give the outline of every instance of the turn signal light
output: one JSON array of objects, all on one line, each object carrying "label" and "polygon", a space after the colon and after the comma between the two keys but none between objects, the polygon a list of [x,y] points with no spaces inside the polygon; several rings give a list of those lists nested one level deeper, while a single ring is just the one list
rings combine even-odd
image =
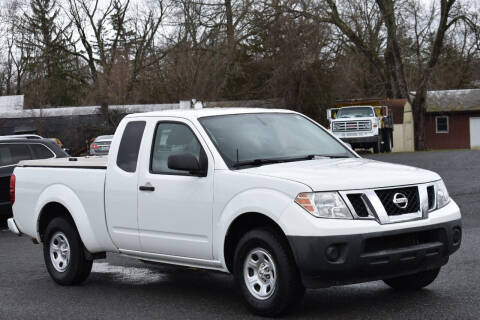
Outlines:
[{"label": "turn signal light", "polygon": [[309,212],[313,214],[315,212],[314,205],[313,201],[311,199],[308,194],[304,193],[300,193],[295,200],[295,202]]}]

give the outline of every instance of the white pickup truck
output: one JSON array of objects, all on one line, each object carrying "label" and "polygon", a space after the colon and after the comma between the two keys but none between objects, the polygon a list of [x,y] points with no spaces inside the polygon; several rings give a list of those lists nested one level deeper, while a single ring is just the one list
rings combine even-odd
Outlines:
[{"label": "white pickup truck", "polygon": [[298,113],[286,110],[242,109],[205,109],[201,110],[178,110],[129,115],[122,120],[113,139],[108,159],[98,157],[24,161],[15,169],[11,184],[14,217],[8,221],[10,231],[32,237],[34,242],[43,243],[45,263],[52,278],[61,285],[81,284],[88,277],[94,259],[104,258],[106,253],[118,253],[141,260],[216,270],[233,273],[248,307],[257,314],[271,316],[282,314],[302,298],[305,289],[379,280],[396,289],[419,289],[431,283],[461,244],[461,215],[458,206],[450,198],[443,182],[437,174],[426,170],[363,159],[316,122]]}]

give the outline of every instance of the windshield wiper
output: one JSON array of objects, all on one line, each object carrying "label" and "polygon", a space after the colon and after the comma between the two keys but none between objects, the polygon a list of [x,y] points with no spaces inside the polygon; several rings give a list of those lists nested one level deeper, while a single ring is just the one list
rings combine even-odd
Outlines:
[{"label": "windshield wiper", "polygon": [[345,155],[337,155],[319,154],[312,154],[297,158],[291,158],[293,159],[287,161],[291,161],[308,160],[312,160],[318,158],[350,158],[349,156]]},{"label": "windshield wiper", "polygon": [[282,162],[282,160],[278,159],[253,159],[255,160],[250,160],[237,162],[232,165],[235,168],[243,167],[244,166],[261,166],[261,165],[277,163]]},{"label": "windshield wiper", "polygon": [[285,158],[257,159],[237,162],[232,165],[232,167],[237,168],[248,166],[260,166],[268,164],[282,163],[287,162],[291,162],[307,160],[312,160],[318,158],[350,158],[349,156],[343,155],[331,155],[313,154],[304,156],[291,158]]}]

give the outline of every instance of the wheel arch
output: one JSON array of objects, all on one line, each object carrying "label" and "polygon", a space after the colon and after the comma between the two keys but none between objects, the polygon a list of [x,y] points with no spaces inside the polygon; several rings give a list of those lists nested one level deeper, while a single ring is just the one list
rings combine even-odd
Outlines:
[{"label": "wheel arch", "polygon": [[43,234],[49,222],[56,217],[62,216],[72,223],[78,232],[82,241],[86,248],[91,252],[103,251],[95,236],[87,214],[82,203],[73,190],[64,185],[52,185],[43,191],[39,198],[36,211],[37,213],[36,225],[37,239],[38,242],[43,242]]},{"label": "wheel arch", "polygon": [[268,216],[258,212],[246,212],[236,217],[229,226],[225,236],[224,242],[223,253],[225,264],[229,272],[233,272],[234,254],[238,243],[244,234],[249,231],[258,228],[262,228],[271,229],[284,239],[290,250],[291,248],[285,233],[278,223]]}]

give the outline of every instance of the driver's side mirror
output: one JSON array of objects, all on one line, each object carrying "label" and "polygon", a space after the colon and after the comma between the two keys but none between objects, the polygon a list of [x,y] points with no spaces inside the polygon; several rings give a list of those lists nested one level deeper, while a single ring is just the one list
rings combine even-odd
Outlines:
[{"label": "driver's side mirror", "polygon": [[205,177],[207,174],[207,167],[204,165],[203,167],[197,159],[192,153],[185,152],[183,153],[178,153],[168,156],[168,168],[173,170],[186,171],[193,175],[201,177]]}]

